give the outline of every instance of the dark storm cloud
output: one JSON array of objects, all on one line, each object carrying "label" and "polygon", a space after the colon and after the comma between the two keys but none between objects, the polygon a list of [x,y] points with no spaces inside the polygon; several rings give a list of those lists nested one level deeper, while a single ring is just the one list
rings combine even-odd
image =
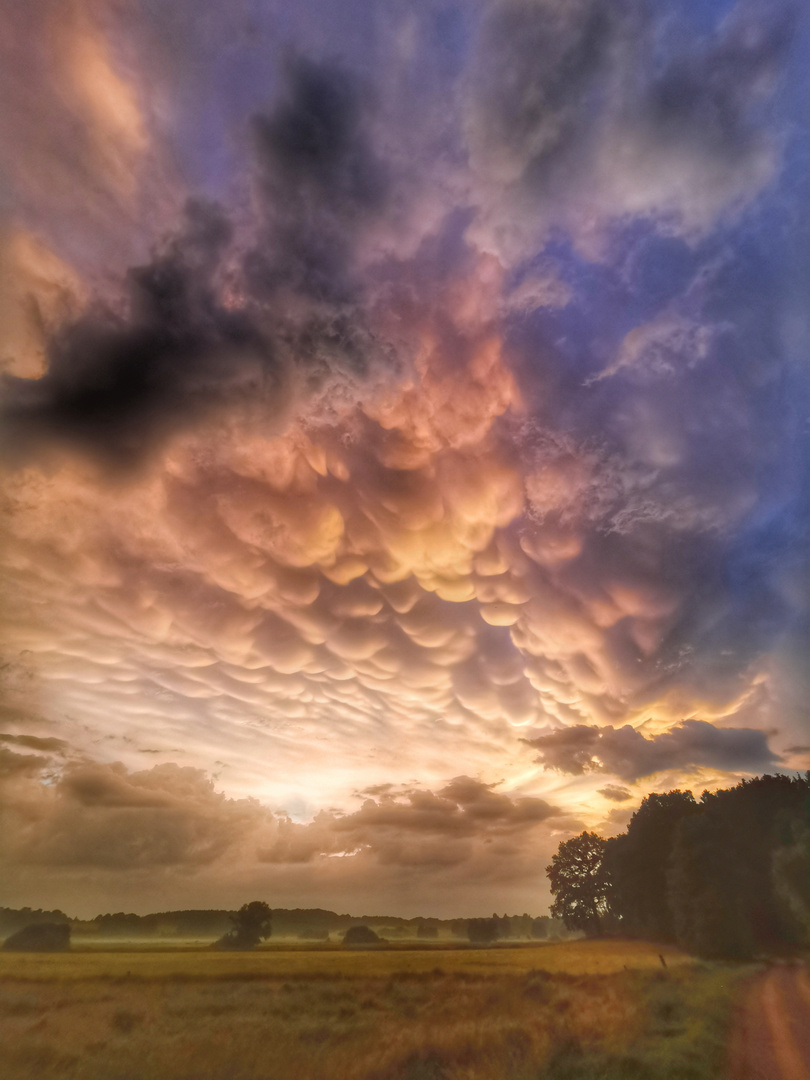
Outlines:
[{"label": "dark storm cloud", "polygon": [[366,374],[372,353],[383,354],[386,350],[370,328],[368,289],[356,260],[365,230],[383,214],[391,184],[385,165],[374,150],[370,125],[372,106],[370,91],[354,76],[331,64],[317,64],[299,55],[286,62],[286,94],[271,114],[254,116],[252,123],[265,218],[263,238],[244,258],[246,288],[258,301],[271,307],[278,333],[287,352],[298,360],[305,359],[315,380],[346,372]]},{"label": "dark storm cloud", "polygon": [[572,774],[582,774],[590,771],[605,772],[630,782],[669,769],[683,770],[698,767],[708,767],[730,772],[757,772],[771,767],[780,761],[768,747],[768,733],[752,729],[718,728],[704,721],[686,720],[666,732],[648,738],[628,725],[618,728],[578,725],[549,732],[526,742],[540,752],[539,761],[549,768]]},{"label": "dark storm cloud", "polygon": [[710,154],[723,155],[744,165],[747,155],[760,141],[761,135],[751,116],[752,106],[766,95],[782,70],[795,36],[797,19],[794,11],[786,5],[778,5],[766,14],[740,13],[730,20],[723,36],[706,48],[675,56],[660,74],[654,77],[648,92],[642,99],[642,114],[653,139],[695,146]]},{"label": "dark storm cloud", "polygon": [[206,415],[227,396],[267,396],[267,384],[277,381],[277,367],[271,345],[246,316],[225,310],[215,296],[214,281],[231,229],[217,209],[194,201],[188,205],[186,229],[150,265],[128,272],[129,314],[122,320],[109,313],[89,313],[51,342],[47,375],[37,381],[7,377],[3,407],[5,453],[22,454],[40,442],[59,441],[101,454],[113,464],[126,465],[138,460],[154,443],[173,430]]},{"label": "dark storm cloud", "polygon": [[625,788],[614,785],[607,785],[605,788],[598,789],[598,793],[608,800],[618,802],[626,801],[632,797],[632,793]]},{"label": "dark storm cloud", "polygon": [[365,127],[367,106],[357,81],[339,68],[316,64],[302,56],[288,63],[288,93],[272,115],[255,117],[254,125],[260,160],[264,167],[263,180],[272,203],[296,202],[298,216],[304,216],[303,206],[316,193],[315,206],[334,216],[349,219],[382,207],[388,184],[384,167],[373,151]]},{"label": "dark storm cloud", "polygon": [[262,411],[272,419],[288,404],[292,367],[301,367],[316,384],[334,373],[365,371],[372,346],[379,352],[358,305],[359,287],[352,279],[353,252],[361,222],[379,210],[386,190],[385,171],[372,152],[365,130],[366,99],[352,75],[299,58],[288,65],[289,92],[273,112],[253,118],[265,223],[259,231],[260,240],[245,251],[234,250],[232,227],[221,207],[195,199],[188,201],[181,231],[158,249],[151,264],[129,270],[126,279],[127,313],[92,309],[50,341],[46,376],[37,380],[5,376],[1,416],[4,428],[2,446],[6,456],[18,461],[42,444],[63,443],[94,453],[113,466],[132,466],[173,433],[228,409]]}]

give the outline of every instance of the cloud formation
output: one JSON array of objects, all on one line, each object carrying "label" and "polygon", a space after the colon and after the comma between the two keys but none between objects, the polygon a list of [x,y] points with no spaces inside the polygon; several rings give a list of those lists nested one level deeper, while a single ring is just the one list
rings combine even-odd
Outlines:
[{"label": "cloud formation", "polygon": [[182,228],[156,250],[150,263],[128,271],[126,314],[93,309],[52,336],[44,376],[36,379],[7,376],[2,407],[5,454],[25,457],[41,443],[55,442],[81,448],[114,467],[134,466],[171,435],[226,411],[246,424],[258,416],[267,424],[287,409],[294,394],[326,374],[368,374],[372,349],[380,353],[380,342],[371,339],[359,280],[353,280],[355,249],[365,220],[381,214],[387,189],[383,166],[374,156],[362,132],[364,105],[360,91],[350,75],[299,58],[289,64],[287,97],[269,114],[253,116],[262,243],[238,250],[230,221],[220,206],[191,198],[186,203]]},{"label": "cloud formation", "polygon": [[233,864],[264,867],[318,867],[336,889],[365,879],[357,867],[444,866],[448,883],[482,858],[482,913],[493,909],[495,873],[530,880],[521,838],[536,826],[565,830],[548,806],[594,824],[604,803],[632,797],[602,774],[629,781],[699,769],[705,783],[794,762],[768,748],[772,731],[794,748],[805,745],[801,672],[807,637],[807,375],[797,360],[809,343],[801,287],[809,236],[797,169],[807,146],[799,71],[809,52],[804,21],[755,3],[719,16],[624,2],[509,0],[454,9],[430,0],[374,15],[375,5],[264,5],[247,23],[214,0],[166,7],[70,3],[61,22],[52,0],[35,0],[10,19],[20,46],[0,75],[9,92],[0,132],[5,181],[0,266],[2,395],[3,767],[23,781],[52,754],[51,782],[19,798],[53,800],[77,840],[13,819],[42,864],[107,851],[118,828],[121,865],[210,868],[226,857],[243,825],[263,854]]},{"label": "cloud formation", "polygon": [[528,253],[562,220],[586,251],[599,251],[602,229],[625,216],[658,218],[670,231],[696,236],[707,233],[721,216],[753,199],[771,178],[777,165],[778,145],[753,118],[783,66],[794,36],[795,20],[787,7],[768,14],[732,11],[711,41],[684,42],[665,52],[656,47],[664,30],[643,4],[631,0],[606,7],[594,0],[563,4],[556,0],[505,0],[491,7],[481,27],[476,66],[470,76],[471,106],[467,121],[474,175],[481,185],[481,213],[472,230],[477,241],[507,257]]},{"label": "cloud formation", "polygon": [[[768,749],[768,733],[754,729],[720,728],[704,721],[686,720],[665,732],[649,737],[628,725],[618,728],[577,725],[543,734],[526,742],[540,752],[539,760],[547,767],[574,774],[596,771],[609,773],[627,781],[634,781],[658,772],[709,767],[727,772],[761,772],[773,767],[780,760]],[[611,787],[600,791],[611,799],[622,789]]]},{"label": "cloud formation", "polygon": [[598,793],[608,800],[614,802],[623,802],[632,798],[631,792],[625,788],[615,785],[607,785],[605,788],[598,789]]},{"label": "cloud formation", "polygon": [[232,799],[218,792],[204,771],[167,763],[131,773],[123,765],[74,760],[54,775],[54,759],[0,749],[0,816],[3,824],[2,859],[10,874],[43,884],[44,876],[69,885],[78,872],[84,877],[84,908],[103,903],[107,889],[122,889],[121,878],[133,890],[129,903],[149,903],[150,875],[183,875],[189,895],[196,887],[213,903],[234,903],[238,895],[233,889],[251,875],[269,891],[289,872],[298,874],[298,888],[316,898],[324,866],[339,866],[346,881],[377,875],[390,887],[390,878],[412,871],[431,876],[449,869],[472,886],[501,878],[517,878],[530,885],[538,876],[526,852],[549,844],[549,820],[561,815],[549,802],[533,797],[512,798],[479,781],[459,776],[439,791],[406,788],[364,797],[360,808],[346,813],[323,809],[309,823],[298,823],[250,798]]}]

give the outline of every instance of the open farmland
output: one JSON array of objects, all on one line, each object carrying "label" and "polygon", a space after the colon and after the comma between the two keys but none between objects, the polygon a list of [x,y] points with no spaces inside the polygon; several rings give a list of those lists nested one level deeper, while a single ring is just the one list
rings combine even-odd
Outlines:
[{"label": "open farmland", "polygon": [[662,969],[655,945],[612,942],[573,942],[552,945],[481,949],[387,949],[376,951],[266,948],[246,955],[186,950],[85,951],[50,955],[0,954],[0,1050],[4,1080],[28,1080],[32,1076],[72,1080],[348,1080],[529,1080],[595,1077],[718,1077],[723,1059],[729,1006],[739,969],[694,964],[681,954],[668,952],[668,969]]},{"label": "open farmland", "polygon": [[502,945],[484,948],[433,945],[346,949],[340,945],[316,946],[263,945],[251,952],[228,952],[195,947],[179,947],[163,943],[75,947],[68,953],[0,953],[0,978],[63,980],[130,977],[152,979],[240,978],[244,979],[306,976],[383,978],[397,974],[428,974],[438,967],[449,974],[525,974],[535,969],[572,974],[605,974],[623,970],[660,968],[659,954],[664,955],[669,965],[690,962],[690,958],[676,949],[642,942],[596,941],[578,941],[540,945]]}]

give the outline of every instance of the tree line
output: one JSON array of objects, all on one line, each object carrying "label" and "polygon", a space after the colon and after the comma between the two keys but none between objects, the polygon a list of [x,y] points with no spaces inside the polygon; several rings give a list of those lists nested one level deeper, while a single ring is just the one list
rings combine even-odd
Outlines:
[{"label": "tree line", "polygon": [[810,944],[810,776],[764,775],[715,792],[704,791],[698,801],[689,790],[648,794],[622,834],[607,840],[589,831],[562,843],[547,869],[554,901],[550,911],[569,927],[594,935],[613,933],[675,943],[689,952],[704,957],[748,958],[758,953],[784,950]]},{"label": "tree line", "polygon": [[[440,919],[436,917],[420,916],[408,919],[394,916],[341,914],[322,908],[291,909],[275,908],[272,912],[273,937],[321,941],[343,935],[352,926],[358,923],[369,925],[382,937],[389,939],[468,939],[478,941],[560,938],[569,935],[561,920],[545,916],[494,914],[488,919]],[[68,924],[74,935],[129,938],[175,937],[218,938],[233,931],[235,911],[224,909],[195,909],[167,911],[141,915],[129,912],[104,913],[89,920],[73,919],[60,910],[18,909],[0,907],[0,938],[4,938],[31,924],[51,923]]]}]

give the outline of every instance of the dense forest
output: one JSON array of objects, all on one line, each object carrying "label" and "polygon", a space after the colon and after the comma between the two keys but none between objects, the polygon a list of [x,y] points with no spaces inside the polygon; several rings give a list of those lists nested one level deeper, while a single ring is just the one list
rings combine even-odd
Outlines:
[{"label": "dense forest", "polygon": [[632,818],[624,834],[608,839],[587,832],[562,843],[547,870],[555,900],[550,911],[569,927],[593,934],[614,933],[674,943],[695,954],[707,957],[747,958],[759,953],[790,950],[810,943],[810,772],[804,776],[768,775],[740,782],[734,788],[703,793],[698,801],[689,790],[648,794]]}]

